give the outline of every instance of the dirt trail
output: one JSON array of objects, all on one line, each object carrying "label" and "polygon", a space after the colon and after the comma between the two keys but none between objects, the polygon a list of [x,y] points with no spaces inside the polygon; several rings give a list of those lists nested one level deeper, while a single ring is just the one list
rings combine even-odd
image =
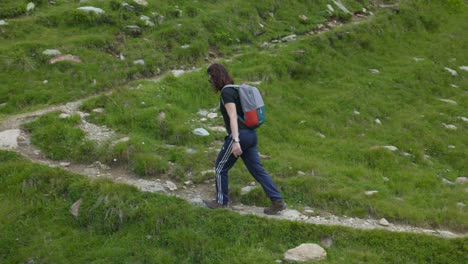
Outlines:
[{"label": "dirt trail", "polygon": [[[55,111],[60,111],[68,115],[79,114],[82,118],[81,128],[85,131],[88,138],[100,141],[106,140],[113,132],[107,128],[89,123],[84,118],[88,115],[78,110],[82,102],[97,95],[56,106],[52,106],[32,112],[8,117],[0,123],[0,132],[17,129],[21,130],[17,139],[17,146],[8,149],[19,153],[31,161],[53,167],[60,167],[68,171],[87,176],[93,179],[110,179],[114,181],[132,185],[143,191],[161,193],[179,197],[193,204],[203,206],[203,200],[214,198],[214,191],[213,182],[186,186],[178,182],[177,190],[170,190],[165,179],[140,179],[132,172],[124,168],[109,167],[98,162],[91,164],[77,164],[47,159],[40,150],[30,143],[30,136],[20,128],[22,124],[29,122],[42,115]],[[359,229],[382,229],[395,232],[407,232],[434,235],[447,238],[466,237],[468,234],[457,234],[449,231],[421,228],[412,226],[383,223],[376,219],[365,219],[337,216],[327,213],[316,213],[310,212],[312,215],[292,209],[288,209],[276,216],[268,216],[263,214],[263,208],[241,204],[231,204],[228,209],[243,215],[249,214],[277,219],[324,225],[342,226]],[[341,25],[335,21],[331,21],[322,29],[314,30],[309,34],[317,34]],[[361,15],[355,17],[354,24],[366,18]]]}]

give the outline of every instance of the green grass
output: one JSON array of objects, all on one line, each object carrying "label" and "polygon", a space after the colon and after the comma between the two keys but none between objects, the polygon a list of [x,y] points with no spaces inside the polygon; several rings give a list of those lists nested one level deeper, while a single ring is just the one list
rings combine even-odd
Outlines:
[{"label": "green grass", "polygon": [[[443,67],[457,69],[467,58],[466,51],[466,13],[449,7],[438,8],[438,2],[428,7],[418,1],[402,4],[400,14],[383,13],[357,26],[344,26],[336,31],[319,36],[302,38],[295,43],[248,51],[227,65],[238,82],[262,81],[260,88],[265,95],[268,112],[267,124],[258,131],[260,135],[260,153],[272,156],[263,163],[278,183],[289,205],[299,209],[309,206],[336,214],[363,217],[384,217],[392,222],[431,227],[447,228],[466,232],[467,209],[457,206],[459,202],[467,203],[463,185],[448,186],[442,182],[443,177],[451,181],[468,173],[465,162],[468,158],[466,131],[467,125],[459,117],[466,116],[467,102],[463,89],[467,84],[466,74],[459,70],[460,76],[453,77]],[[212,175],[201,173],[211,168],[224,133],[214,133],[201,139],[190,132],[195,128],[223,125],[221,118],[202,122],[197,110],[217,108],[217,97],[209,90],[204,67],[200,70],[178,78],[168,77],[160,82],[138,81],[118,89],[112,94],[91,99],[83,104],[82,109],[90,113],[89,121],[108,126],[122,136],[128,135],[132,140],[114,145],[110,142],[101,147],[95,147],[94,157],[112,166],[127,166],[143,177],[154,176],[166,176],[178,180],[192,180],[199,182],[209,179]],[[252,180],[243,166],[236,166],[231,173],[231,189],[233,200],[251,204],[264,205],[268,202],[259,190],[241,198],[238,190]],[[54,141],[52,131],[60,127],[60,119],[53,122],[39,120],[29,126],[37,127],[37,133],[33,130],[33,142],[40,142],[49,148],[45,152],[63,151],[64,142]],[[76,155],[71,159],[79,159],[83,149],[83,142],[70,147]],[[375,150],[371,147],[394,145],[399,151]],[[459,128],[454,131],[445,129],[441,123],[454,124]],[[450,105],[437,99],[454,99],[459,105]],[[379,194],[369,197],[363,194],[369,190],[378,190]],[[105,108],[105,113],[92,112],[93,108]],[[163,122],[157,118],[162,112],[167,116]],[[378,69],[381,74],[372,74],[369,69]],[[296,49],[304,51],[305,55],[295,54]],[[40,140],[41,134],[48,135],[49,139]],[[186,153],[190,149],[196,150],[195,154]],[[374,123],[377,118],[382,121],[381,125]],[[70,121],[62,121],[65,129]],[[424,58],[420,62],[413,58]]]},{"label": "green grass", "polygon": [[[462,263],[466,260],[466,239],[443,239],[430,236],[379,231],[359,231],[346,228],[321,226],[285,221],[280,221],[252,216],[243,216],[225,210],[215,211],[190,205],[176,198],[140,192],[136,188],[101,180],[92,181],[82,176],[71,174],[62,170],[33,164],[18,157],[11,152],[0,151],[0,212],[2,216],[0,220],[0,262],[13,263],[33,261],[40,263],[81,263],[86,262],[103,263],[270,263],[282,258],[286,250],[305,242],[320,243],[320,238],[326,236],[332,237],[333,245],[327,249],[328,258],[323,263]],[[82,202],[77,219],[70,214],[70,206],[80,198]]]}]

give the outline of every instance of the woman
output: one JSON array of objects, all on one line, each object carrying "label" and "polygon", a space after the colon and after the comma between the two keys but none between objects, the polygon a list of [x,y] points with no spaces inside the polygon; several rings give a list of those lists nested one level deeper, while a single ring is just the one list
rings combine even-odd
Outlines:
[{"label": "woman", "polygon": [[216,178],[216,199],[211,201],[204,201],[207,207],[214,209],[226,207],[229,201],[228,194],[228,173],[240,156],[251,174],[261,185],[265,193],[271,201],[272,205],[264,209],[264,213],[272,215],[286,209],[286,205],[270,175],[266,172],[261,163],[258,151],[256,131],[247,128],[239,121],[238,116],[243,117],[239,96],[237,89],[233,87],[222,88],[226,86],[235,83],[223,65],[215,63],[209,66],[207,71],[210,78],[211,86],[215,93],[221,90],[220,103],[220,110],[222,114],[228,136],[225,137],[224,144],[217,157],[215,170]]}]

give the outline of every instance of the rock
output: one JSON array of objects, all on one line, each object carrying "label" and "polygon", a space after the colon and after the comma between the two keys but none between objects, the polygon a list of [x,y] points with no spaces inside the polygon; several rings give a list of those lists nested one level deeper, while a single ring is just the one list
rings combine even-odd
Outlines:
[{"label": "rock", "polygon": [[202,128],[195,128],[197,129],[193,130],[193,133],[198,136],[208,136],[210,135],[208,131]]},{"label": "rock", "polygon": [[213,119],[218,117],[218,114],[216,113],[209,113],[207,116],[208,118]]},{"label": "rock", "polygon": [[60,119],[65,119],[70,117],[70,114],[65,113],[61,113],[59,116]]},{"label": "rock", "polygon": [[353,113],[356,115],[360,115],[360,112],[356,110],[355,109]]},{"label": "rock", "polygon": [[453,75],[451,76],[458,76],[458,73],[454,70],[447,67],[443,68],[448,71]]},{"label": "rock", "polygon": [[365,191],[365,195],[370,196],[377,194],[379,192],[376,190],[372,190],[370,191]]},{"label": "rock", "polygon": [[139,26],[135,25],[128,25],[124,27],[125,31],[135,37],[140,35],[142,34],[142,30]]},{"label": "rock", "polygon": [[148,6],[148,2],[145,0],[133,0],[133,3],[134,1],[137,5],[138,4],[142,6],[146,6],[144,7]]},{"label": "rock", "polygon": [[455,183],[444,178],[443,177],[442,181],[444,184],[449,185],[454,185]]},{"label": "rock", "polygon": [[393,152],[398,150],[398,148],[394,146],[389,145],[387,146],[375,146],[371,147],[371,150],[385,149],[389,150]]},{"label": "rock", "polygon": [[330,10],[330,13],[333,13],[335,11],[333,7],[329,4],[327,4],[327,8],[329,12]]},{"label": "rock", "polygon": [[61,55],[61,52],[59,50],[53,49],[47,49],[43,51],[42,54],[48,56],[56,56]]},{"label": "rock", "polygon": [[379,225],[387,227],[391,225],[390,224],[385,218],[381,218],[383,219],[380,219],[378,223],[379,223]]},{"label": "rock", "polygon": [[342,4],[340,0],[336,1],[337,0],[333,0],[333,3],[343,12],[349,14],[351,14],[351,12]]},{"label": "rock", "polygon": [[217,127],[209,127],[208,129],[215,132],[224,132],[225,134],[226,130],[224,127],[220,126],[215,126]]},{"label": "rock", "polygon": [[247,194],[253,190],[256,189],[256,186],[245,186],[247,187],[243,187],[241,190],[241,195],[243,195]]},{"label": "rock", "polygon": [[296,34],[293,34],[282,38],[281,41],[284,42],[288,42],[296,40],[296,36],[297,38]]},{"label": "rock", "polygon": [[133,64],[136,65],[144,65],[145,63],[146,62],[142,59],[137,60],[133,61]]},{"label": "rock", "polygon": [[102,14],[106,12],[103,9],[94,7],[92,6],[82,6],[84,7],[79,7],[76,9],[87,12],[92,12],[98,14]]},{"label": "rock", "polygon": [[468,177],[457,177],[455,182],[458,184],[466,184],[468,181]]},{"label": "rock", "polygon": [[322,260],[326,258],[327,254],[325,250],[323,248],[316,244],[310,243],[305,243],[307,244],[302,244],[296,248],[290,249],[284,254],[284,259],[289,262],[300,262],[313,261]]},{"label": "rock", "polygon": [[166,183],[165,187],[167,187],[170,191],[174,191],[178,189],[176,184],[170,181],[166,181]]},{"label": "rock", "polygon": [[466,206],[467,205],[462,202],[457,202],[457,206],[462,208]]},{"label": "rock", "polygon": [[193,183],[190,179],[189,181],[185,181],[184,184],[185,185],[189,186],[194,184]]},{"label": "rock", "polygon": [[423,59],[425,58],[420,58],[414,57],[413,60],[417,62],[425,60]]},{"label": "rock", "polygon": [[70,212],[76,219],[79,215],[79,211],[81,204],[83,200],[81,197],[80,199],[76,201],[76,202],[71,205],[70,210]]},{"label": "rock", "polygon": [[454,105],[457,105],[457,102],[449,99],[437,99],[440,101]]},{"label": "rock", "polygon": [[370,72],[374,74],[380,74],[380,71],[376,69],[369,69]]},{"label": "rock", "polygon": [[175,76],[173,77],[178,77],[186,73],[185,72],[184,70],[172,70],[171,73]]},{"label": "rock", "polygon": [[29,2],[26,7],[26,10],[28,13],[34,10],[35,8],[35,4],[33,2]]},{"label": "rock", "polygon": [[70,162],[61,162],[58,164],[62,167],[69,167],[71,165]]},{"label": "rock", "polygon": [[308,17],[304,15],[300,15],[299,18],[303,21],[307,21],[308,19]]},{"label": "rock", "polygon": [[193,149],[189,148],[191,149],[187,149],[186,152],[186,153],[190,154],[194,154],[197,153],[197,150]]},{"label": "rock", "polygon": [[0,20],[0,26],[9,25],[7,24],[9,23],[4,20]]},{"label": "rock", "polygon": [[64,61],[68,61],[77,63],[81,63],[82,62],[80,58],[80,57],[69,54],[64,54],[66,55],[60,55],[56,56],[48,61],[50,64],[54,64],[58,62]]},{"label": "rock", "polygon": [[318,136],[322,138],[326,138],[327,137],[323,134],[318,132],[317,135]]},{"label": "rock", "polygon": [[466,71],[468,71],[468,66],[460,66],[459,69]]},{"label": "rock", "polygon": [[186,49],[190,48],[190,45],[188,44],[183,45],[181,47],[182,49]]},{"label": "rock", "polygon": [[458,118],[465,122],[468,122],[468,118],[464,117],[460,117]]},{"label": "rock", "polygon": [[0,132],[0,149],[8,150],[17,148],[18,146],[18,138],[20,135],[21,131],[18,129],[11,129],[13,130],[8,130]]},{"label": "rock", "polygon": [[128,10],[132,11],[136,8],[135,7],[131,5],[126,2],[123,2],[122,5],[122,7],[126,8]]},{"label": "rock", "polygon": [[442,123],[442,124],[446,129],[453,130],[457,130],[457,127],[454,125]]},{"label": "rock", "polygon": [[381,125],[382,123],[380,119],[376,118],[374,121],[375,123]]}]

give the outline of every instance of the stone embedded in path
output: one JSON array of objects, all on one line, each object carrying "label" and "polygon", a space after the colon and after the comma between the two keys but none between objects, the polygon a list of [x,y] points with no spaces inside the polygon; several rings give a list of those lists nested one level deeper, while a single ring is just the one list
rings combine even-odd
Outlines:
[{"label": "stone embedded in path", "polygon": [[0,132],[0,149],[4,149],[8,150],[17,148],[18,146],[18,137],[20,136],[20,132],[22,132],[18,129],[11,129],[13,130],[8,130]]},{"label": "stone embedded in path", "polygon": [[174,191],[178,189],[176,184],[170,181],[166,181],[165,187],[167,187],[170,191]]},{"label": "stone embedded in path", "polygon": [[183,70],[172,70],[171,73],[175,76],[173,77],[178,77],[184,74],[186,72]]},{"label": "stone embedded in path", "polygon": [[296,40],[296,37],[298,37],[294,34],[287,36],[282,38],[281,41],[284,42],[288,42]]},{"label": "stone embedded in path", "polygon": [[302,244],[296,248],[290,249],[284,254],[284,257],[285,261],[292,262],[299,262],[316,261],[325,259],[327,255],[326,251],[323,248],[316,244],[310,243],[304,243],[306,244]]},{"label": "stone embedded in path", "polygon": [[378,223],[379,223],[379,225],[387,227],[391,225],[390,224],[385,218],[381,218],[383,219],[380,219]]},{"label": "stone embedded in path", "polygon": [[76,9],[87,12],[92,12],[97,14],[101,14],[106,12],[103,9],[94,7],[92,6],[83,6],[85,7],[80,7]]},{"label": "stone embedded in path", "polygon": [[247,187],[243,187],[241,190],[241,195],[243,195],[247,194],[253,190],[256,189],[256,186],[245,186]]}]

